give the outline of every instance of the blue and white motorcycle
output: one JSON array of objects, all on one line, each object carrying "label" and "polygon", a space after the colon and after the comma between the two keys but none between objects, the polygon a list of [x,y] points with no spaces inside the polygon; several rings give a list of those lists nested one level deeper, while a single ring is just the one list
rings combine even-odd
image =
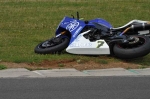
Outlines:
[{"label": "blue and white motorcycle", "polygon": [[79,18],[79,14],[77,11],[77,18],[74,18],[74,16],[70,17],[64,17],[63,19],[58,26],[54,37],[41,43],[36,46],[34,50],[36,54],[37,53],[42,54],[59,53],[65,49],[67,50],[65,51],[72,54],[97,55],[113,55],[119,58],[126,59],[128,59],[140,57],[147,55],[150,51],[150,37],[149,39],[150,31],[150,26],[149,21],[135,20],[133,20],[123,26],[117,28],[113,28],[111,24],[105,20],[100,18],[98,18],[91,20],[87,21],[81,20]]}]

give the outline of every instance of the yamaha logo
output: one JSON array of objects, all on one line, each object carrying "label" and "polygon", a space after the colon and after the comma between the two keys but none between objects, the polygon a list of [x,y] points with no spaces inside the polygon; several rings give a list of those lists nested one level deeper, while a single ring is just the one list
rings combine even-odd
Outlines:
[{"label": "yamaha logo", "polygon": [[79,25],[79,22],[78,22],[75,20],[73,21],[69,24],[67,25],[66,29],[70,31],[71,32],[76,29]]}]

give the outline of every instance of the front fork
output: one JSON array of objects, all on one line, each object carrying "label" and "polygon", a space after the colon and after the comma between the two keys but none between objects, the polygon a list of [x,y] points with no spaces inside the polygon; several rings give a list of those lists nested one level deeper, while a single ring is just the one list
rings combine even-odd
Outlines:
[{"label": "front fork", "polygon": [[62,35],[67,33],[67,31],[64,31],[60,33],[61,34],[56,35],[56,38]]}]

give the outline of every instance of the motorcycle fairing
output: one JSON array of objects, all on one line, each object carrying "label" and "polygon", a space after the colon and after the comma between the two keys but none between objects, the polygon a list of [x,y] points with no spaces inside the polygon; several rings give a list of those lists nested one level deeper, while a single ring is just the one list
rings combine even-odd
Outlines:
[{"label": "motorcycle fairing", "polygon": [[68,17],[64,17],[64,19],[60,22],[59,27],[61,27],[71,32],[76,30],[78,26],[82,26],[80,25],[84,26],[85,25],[84,21],[75,19]]},{"label": "motorcycle fairing", "polygon": [[71,38],[70,43],[74,40],[85,26],[85,25],[84,21],[75,19],[68,17],[64,17],[64,18],[60,23],[57,29],[56,34],[57,35],[59,35],[62,31],[67,30],[71,33]]},{"label": "motorcycle fairing", "polygon": [[84,30],[82,29],[86,26],[96,27],[93,25],[93,22],[95,22],[99,24],[101,24],[109,28],[112,28],[111,24],[105,20],[100,18],[95,19],[91,20],[86,24],[85,21],[80,20],[68,17],[64,17],[62,21],[60,23],[57,28],[56,35],[56,36],[60,34],[62,31],[67,30],[71,33],[70,45],[73,41],[74,41],[79,34],[80,34],[81,30]]},{"label": "motorcycle fairing", "polygon": [[105,55],[110,54],[110,50],[109,47],[105,41],[106,40],[97,40],[92,42],[84,37],[83,35],[89,31],[82,33],[78,35],[76,39],[66,48],[66,52],[74,54],[78,54],[91,55],[103,55],[101,54]]},{"label": "motorcycle fairing", "polygon": [[71,33],[71,37],[70,42],[67,48],[66,49],[66,50],[68,53],[77,54],[95,55],[106,54],[110,54],[110,50],[108,45],[107,44],[104,40],[97,40],[92,42],[88,39],[86,39],[83,35],[87,33],[89,31],[87,31],[83,33],[81,33],[81,32],[85,26],[87,26],[96,27],[93,24],[93,22],[95,22],[99,24],[101,24],[109,28],[112,28],[111,24],[103,19],[98,18],[96,19],[91,20],[87,23],[84,22],[86,21],[79,20],[72,18],[68,17],[64,17],[64,18],[60,23],[58,27],[56,32],[56,36],[60,34],[62,31],[66,30],[70,32]]},{"label": "motorcycle fairing", "polygon": [[103,25],[109,28],[112,28],[112,25],[108,22],[105,20],[101,18],[95,18],[97,19],[90,20],[89,23],[93,24],[93,22]]}]

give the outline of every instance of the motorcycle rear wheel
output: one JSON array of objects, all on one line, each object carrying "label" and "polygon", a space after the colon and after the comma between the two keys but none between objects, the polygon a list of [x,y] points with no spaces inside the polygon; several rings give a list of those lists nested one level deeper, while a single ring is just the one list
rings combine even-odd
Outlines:
[{"label": "motorcycle rear wheel", "polygon": [[129,59],[141,57],[147,55],[150,51],[150,41],[149,37],[145,36],[136,35],[132,36],[135,40],[131,42],[130,42],[127,44],[115,44],[113,48],[113,51],[116,57],[123,59]]},{"label": "motorcycle rear wheel", "polygon": [[60,38],[62,37],[58,38],[54,38],[47,40],[43,42],[42,42],[35,47],[34,52],[40,54],[51,54],[58,53],[65,49],[65,47],[66,49],[69,43],[69,39],[65,37],[66,38]]}]

